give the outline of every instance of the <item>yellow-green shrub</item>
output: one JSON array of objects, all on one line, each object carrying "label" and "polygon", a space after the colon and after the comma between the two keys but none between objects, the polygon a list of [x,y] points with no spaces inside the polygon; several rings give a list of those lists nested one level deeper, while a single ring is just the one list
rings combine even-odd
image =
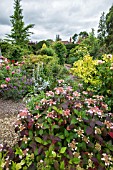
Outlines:
[{"label": "yellow-green shrub", "polygon": [[100,83],[101,82],[97,79],[96,75],[97,77],[97,69],[96,71],[97,60],[93,60],[91,56],[89,55],[85,55],[82,60],[80,60],[76,61],[73,65],[73,68],[71,68],[71,72],[75,75],[81,78],[82,78],[85,83],[96,84]]}]

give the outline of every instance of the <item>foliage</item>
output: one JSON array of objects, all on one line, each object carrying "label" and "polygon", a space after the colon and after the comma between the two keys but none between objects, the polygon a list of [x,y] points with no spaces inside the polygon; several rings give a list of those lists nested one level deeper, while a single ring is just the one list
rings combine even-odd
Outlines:
[{"label": "foliage", "polygon": [[79,34],[79,36],[83,39],[88,37],[88,33],[85,31],[81,31]]},{"label": "foliage", "polygon": [[66,44],[65,46],[67,50],[66,61],[66,63],[68,63],[68,59],[70,54],[71,49],[75,48],[78,44],[70,43],[72,44]]},{"label": "foliage", "polygon": [[107,32],[106,43],[110,53],[113,53],[113,4],[110,9],[109,10],[109,11],[106,16],[106,22]]},{"label": "foliage", "polygon": [[82,78],[85,83],[87,83],[97,85],[95,84],[100,83],[99,80],[96,79],[96,75],[97,71],[95,66],[97,65],[97,61],[92,59],[92,57],[88,55],[85,55],[83,58],[83,59],[77,61],[73,64],[73,68],[71,68],[71,73],[73,73],[73,74],[78,76],[78,77]]},{"label": "foliage", "polygon": [[45,43],[41,46],[43,47],[38,51],[37,50],[37,54],[51,56],[55,56],[55,52],[54,51],[51,47],[47,47]]},{"label": "foliage", "polygon": [[92,89],[95,93],[104,95],[105,97],[106,102],[109,106],[112,111],[113,107],[113,87],[112,83],[113,79],[113,57],[110,53],[109,55],[103,55],[103,56],[102,60],[93,60],[92,57],[88,56],[86,56],[82,59],[84,60],[78,60],[78,61],[74,63],[73,68],[72,67],[71,71],[73,74],[78,76],[81,77],[84,82],[86,87]]},{"label": "foliage", "polygon": [[29,39],[28,39],[31,33],[29,30],[31,27],[32,29],[34,25],[32,24],[30,24],[25,27],[25,25],[23,19],[22,11],[21,6],[20,4],[21,0],[14,0],[14,13],[11,17],[11,21],[10,19],[12,25],[11,34],[7,35],[8,37],[8,39],[7,40],[12,42],[18,45],[26,45],[28,43]]},{"label": "foliage", "polygon": [[59,59],[59,64],[64,64],[65,63],[67,51],[65,46],[62,42],[58,41],[53,44],[53,49],[54,49],[56,54]]},{"label": "foliage", "polygon": [[74,43],[75,42],[76,42],[78,36],[79,35],[75,33],[72,37]]},{"label": "foliage", "polygon": [[8,63],[7,59],[5,62],[1,64],[1,68],[2,68],[0,71],[0,96],[5,97],[3,98],[8,99],[10,98],[16,100],[17,100],[24,97],[26,94],[32,91],[33,91],[33,83],[34,85],[33,81],[30,76],[28,78],[25,74],[25,72],[22,72],[21,68],[22,68],[23,63],[15,63],[15,65]]},{"label": "foliage", "polygon": [[75,48],[72,48],[70,51],[70,53],[67,63],[72,64],[76,61],[82,59],[84,56],[89,54],[88,50],[86,45],[82,44],[75,46]]},{"label": "foliage", "polygon": [[98,36],[100,43],[101,46],[105,44],[106,32],[106,22],[105,13],[103,12],[100,18],[98,29]]},{"label": "foliage", "polygon": [[63,80],[58,80],[59,84],[53,91],[48,91],[32,98],[31,99],[28,104],[29,108],[24,110],[19,113],[17,121],[15,127],[15,131],[19,133],[20,137],[19,141],[13,148],[1,147],[2,154],[5,160],[7,160],[5,163],[4,168],[15,169],[18,167],[18,169],[36,169],[45,170],[45,168],[51,170],[72,170],[70,169],[77,170],[75,169],[89,170],[93,169],[100,170],[108,170],[113,168],[113,156],[112,142],[113,134],[112,130],[113,124],[113,119],[112,114],[107,109],[107,105],[103,101],[103,96],[95,95],[89,92],[83,90],[81,86],[79,87],[82,91],[74,91],[71,86],[66,85]]},{"label": "foliage", "polygon": [[94,30],[93,28],[90,34],[89,32],[89,35],[83,40],[81,44],[85,45],[87,48],[90,55],[93,56],[94,60],[95,59],[98,57],[100,57],[100,49],[99,40],[95,37]]}]

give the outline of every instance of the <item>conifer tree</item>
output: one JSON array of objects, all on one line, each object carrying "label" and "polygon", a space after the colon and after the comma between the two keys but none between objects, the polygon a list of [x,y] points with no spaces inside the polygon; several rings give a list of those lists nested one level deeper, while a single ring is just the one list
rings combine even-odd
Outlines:
[{"label": "conifer tree", "polygon": [[9,41],[10,41],[15,44],[20,45],[24,45],[28,43],[29,39],[29,36],[33,33],[29,31],[29,29],[34,27],[34,24],[30,24],[26,26],[25,25],[24,20],[23,22],[23,18],[21,6],[20,4],[21,0],[14,0],[14,13],[11,17],[10,15],[11,20],[10,20],[12,25],[11,34],[8,34],[7,36]]},{"label": "conifer tree", "polygon": [[98,29],[98,38],[100,41],[100,45],[104,45],[105,41],[106,33],[106,20],[105,13],[103,12],[100,18]]},{"label": "conifer tree", "polygon": [[109,11],[106,16],[106,20],[107,32],[106,43],[108,47],[109,51],[109,52],[113,53],[113,4],[110,9],[109,10]]}]

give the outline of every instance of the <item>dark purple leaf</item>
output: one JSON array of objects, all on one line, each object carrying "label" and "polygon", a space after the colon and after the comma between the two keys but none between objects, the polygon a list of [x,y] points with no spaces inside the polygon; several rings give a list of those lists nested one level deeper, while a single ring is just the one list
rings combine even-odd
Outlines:
[{"label": "dark purple leaf", "polygon": [[89,147],[94,148],[94,144],[90,142],[88,144]]},{"label": "dark purple leaf", "polygon": [[64,110],[68,109],[69,102],[66,102],[61,105],[61,106]]},{"label": "dark purple leaf", "polygon": [[49,135],[43,135],[43,140],[45,140],[49,139]]},{"label": "dark purple leaf", "polygon": [[94,157],[91,158],[91,159],[94,163],[97,167],[99,164],[98,159]]},{"label": "dark purple leaf", "polygon": [[13,160],[14,158],[14,152],[12,148],[10,148],[9,147],[7,156],[9,156],[9,159]]},{"label": "dark purple leaf", "polygon": [[27,169],[30,170],[37,170],[37,168],[34,164],[33,162]]},{"label": "dark purple leaf", "polygon": [[38,150],[38,155],[40,155],[43,149],[41,145]]},{"label": "dark purple leaf", "polygon": [[36,142],[31,142],[29,146],[33,149],[34,152],[37,146]]},{"label": "dark purple leaf", "polygon": [[69,149],[68,148],[67,153],[70,157],[71,158],[73,158],[73,154],[71,150]]},{"label": "dark purple leaf", "polygon": [[89,135],[93,133],[93,128],[89,127],[87,127],[86,132],[87,135]]},{"label": "dark purple leaf", "polygon": [[101,121],[96,121],[96,124],[100,126],[104,126],[103,125]]},{"label": "dark purple leaf", "polygon": [[96,134],[95,137],[95,139],[99,141],[101,143],[103,143],[103,138],[100,136]]},{"label": "dark purple leaf", "polygon": [[92,122],[91,120],[90,125],[92,128],[95,126],[95,122],[93,121]]},{"label": "dark purple leaf", "polygon": [[56,162],[55,160],[54,165],[55,170],[58,170],[59,168],[59,164],[57,160]]}]

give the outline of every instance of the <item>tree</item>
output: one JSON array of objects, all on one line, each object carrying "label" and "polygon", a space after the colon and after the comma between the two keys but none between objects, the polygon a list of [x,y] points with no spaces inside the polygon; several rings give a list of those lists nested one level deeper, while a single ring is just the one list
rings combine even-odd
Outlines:
[{"label": "tree", "polygon": [[75,42],[76,42],[78,36],[79,35],[75,33],[72,37],[74,43]]},{"label": "tree", "polygon": [[106,43],[108,47],[110,53],[111,51],[113,54],[113,4],[110,9],[109,10],[109,11],[106,16],[106,22],[107,32]]},{"label": "tree", "polygon": [[94,57],[92,58],[97,58],[99,55],[100,45],[98,41],[99,41],[98,38],[95,37],[94,29],[92,27],[92,29],[88,36],[86,36],[88,37],[84,39],[81,43],[82,46],[84,44],[87,48],[90,55]]},{"label": "tree", "polygon": [[58,41],[56,41],[53,45],[53,49],[54,49],[56,54],[59,59],[59,64],[64,64],[66,59],[67,50],[65,46],[62,42]]},{"label": "tree", "polygon": [[97,33],[98,31],[98,38],[100,42],[101,47],[103,44],[104,46],[106,34],[106,22],[105,13],[103,12],[100,18],[98,29]]},{"label": "tree", "polygon": [[81,32],[80,31],[79,36],[83,39],[88,37],[88,33],[85,31]]},{"label": "tree", "polygon": [[10,15],[11,20],[10,20],[12,24],[11,34],[9,34],[7,35],[8,39],[7,40],[18,45],[24,45],[28,43],[29,39],[29,37],[32,32],[29,32],[29,29],[32,28],[33,28],[34,24],[30,24],[25,27],[25,25],[23,19],[22,11],[21,6],[20,4],[21,0],[14,0],[14,13],[11,17]]}]

